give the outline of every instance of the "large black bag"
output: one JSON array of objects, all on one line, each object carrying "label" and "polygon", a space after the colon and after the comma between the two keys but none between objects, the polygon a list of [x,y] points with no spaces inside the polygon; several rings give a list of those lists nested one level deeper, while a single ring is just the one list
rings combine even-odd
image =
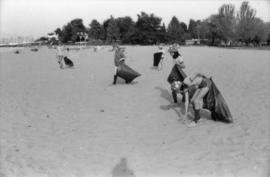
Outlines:
[{"label": "large black bag", "polygon": [[73,67],[74,65],[72,61],[73,60],[68,59],[70,58],[64,57],[65,66],[66,65],[69,67]]},{"label": "large black bag", "polygon": [[154,58],[153,65],[154,67],[158,67],[159,64],[162,58],[162,54],[164,53],[160,52],[156,52],[158,53],[154,53],[154,56],[153,54]]},{"label": "large black bag", "polygon": [[221,93],[216,86],[212,79],[212,78],[208,79],[207,80],[209,87],[209,91],[205,97],[204,98],[204,103],[203,108],[210,110],[211,112],[212,119],[216,121],[220,121],[228,123],[232,123],[233,121],[231,113],[227,104]]},{"label": "large black bag", "polygon": [[173,83],[171,82],[178,81],[183,82],[184,80],[187,76],[186,74],[179,65],[175,64],[172,69],[167,79],[167,81],[171,84]]},{"label": "large black bag", "polygon": [[120,69],[117,70],[117,76],[121,77],[122,78],[127,82],[131,82],[137,77],[141,76],[141,74],[137,72],[124,63],[121,63],[120,65]]}]

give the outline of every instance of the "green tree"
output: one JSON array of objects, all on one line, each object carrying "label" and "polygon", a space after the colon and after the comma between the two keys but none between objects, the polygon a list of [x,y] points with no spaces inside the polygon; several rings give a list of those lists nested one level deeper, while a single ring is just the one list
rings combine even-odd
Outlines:
[{"label": "green tree", "polygon": [[187,26],[184,22],[181,22],[180,24],[185,33],[188,31]]},{"label": "green tree", "polygon": [[256,45],[261,45],[259,44],[263,41],[267,41],[266,40],[267,31],[264,30],[266,30],[265,25],[261,19],[259,18],[255,18],[254,21],[254,27],[253,31],[254,29],[252,36],[252,42]]},{"label": "green tree", "polygon": [[130,38],[133,34],[135,31],[135,23],[132,19],[131,17],[125,16],[127,17],[122,17],[118,18],[115,20],[117,24],[118,28],[119,26],[120,36],[120,40],[124,43],[131,43]]},{"label": "green tree", "polygon": [[198,37],[197,34],[198,36],[197,32],[197,28],[196,30],[197,25],[196,21],[192,19],[190,19],[188,27],[188,34],[189,32],[192,38],[196,38]]},{"label": "green tree", "polygon": [[182,26],[177,18],[178,17],[173,16],[168,26],[168,30],[167,28],[168,35],[171,41],[178,42],[183,42],[184,38],[184,34],[185,32]]},{"label": "green tree", "polygon": [[156,16],[153,14],[151,14],[149,15],[144,12],[141,12],[141,14],[138,14],[138,19],[135,26],[136,28],[135,36],[137,36],[133,39],[139,44],[155,44],[159,42],[159,36],[162,30],[163,30],[161,24],[161,18]]},{"label": "green tree", "polygon": [[101,36],[103,31],[102,32],[102,27],[100,23],[95,19],[93,20],[92,21],[89,26],[90,26],[89,33],[88,31],[89,38],[94,39],[100,39],[103,37]]},{"label": "green tree", "polygon": [[75,42],[80,40],[79,33],[82,33],[86,31],[86,29],[83,23],[82,19],[76,18],[78,19],[75,19],[70,22],[62,28],[61,33],[58,29],[57,31],[59,32],[60,36],[60,40],[65,43],[70,41]]},{"label": "green tree", "polygon": [[210,34],[208,33],[210,33],[209,29],[209,25],[207,20],[202,20],[204,21],[200,22],[201,23],[197,25],[197,33],[199,34],[199,38],[202,39],[209,39]]},{"label": "green tree", "polygon": [[208,33],[208,37],[211,42],[210,41],[210,45],[218,45],[220,43],[221,35],[221,31],[218,24],[219,24],[219,20],[218,15],[212,15],[207,19]]},{"label": "green tree", "polygon": [[62,34],[60,40],[61,42],[66,43],[67,43],[67,42],[72,40],[73,31],[72,30],[72,26],[69,22],[68,24],[64,26],[62,30]]},{"label": "green tree", "polygon": [[110,43],[111,43],[115,41],[120,39],[120,31],[119,27],[118,27],[116,22],[115,19],[111,16],[110,20],[108,24],[107,31],[106,41]]},{"label": "green tree", "polygon": [[86,32],[86,29],[83,23],[83,20],[79,18],[78,18],[76,19],[75,19],[70,22],[72,29],[72,35],[71,39],[73,42],[80,41],[80,33],[82,33]]},{"label": "green tree", "polygon": [[235,9],[233,5],[231,4],[224,4],[219,8],[219,12],[217,16],[217,20],[215,22],[218,28],[219,28],[221,39],[225,41],[226,42],[233,39],[235,35],[235,28],[236,22],[235,13]]},{"label": "green tree", "polygon": [[256,11],[250,7],[247,1],[246,1],[241,4],[240,10],[237,15],[238,24],[237,25],[237,35],[239,40],[246,43],[247,46],[252,40],[255,36],[254,32],[255,28],[255,21]]}]

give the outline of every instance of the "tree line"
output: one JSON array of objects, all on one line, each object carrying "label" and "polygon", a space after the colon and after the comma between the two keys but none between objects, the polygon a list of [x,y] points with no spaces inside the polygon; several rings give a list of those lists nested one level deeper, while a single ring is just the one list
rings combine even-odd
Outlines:
[{"label": "tree line", "polygon": [[264,42],[270,43],[270,22],[264,22],[259,18],[256,17],[256,12],[246,1],[241,4],[240,8],[237,12],[232,4],[225,4],[220,7],[217,14],[214,14],[203,20],[198,20],[190,19],[188,26],[185,22],[180,22],[176,16],[173,16],[167,27],[162,22],[162,18],[157,16],[153,13],[149,14],[142,12],[137,15],[137,22],[128,16],[116,18],[112,16],[101,23],[95,19],[92,20],[88,27],[84,26],[82,19],[78,18],[72,20],[61,28],[57,28],[54,32],[58,35],[59,41],[65,43],[72,42],[72,43],[86,40],[90,43],[111,44],[117,41],[123,44],[130,44],[151,45],[161,43],[169,43],[176,42],[182,44],[187,40],[192,39],[200,39],[209,45],[218,45],[222,42],[226,44],[240,43],[247,45],[251,44],[258,45]]}]

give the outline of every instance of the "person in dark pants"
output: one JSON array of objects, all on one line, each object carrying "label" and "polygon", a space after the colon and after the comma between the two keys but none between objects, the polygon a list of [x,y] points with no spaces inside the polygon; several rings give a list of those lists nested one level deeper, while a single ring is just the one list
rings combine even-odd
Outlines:
[{"label": "person in dark pants", "polygon": [[126,58],[125,54],[124,53],[124,48],[120,48],[117,44],[115,48],[114,62],[115,68],[115,72],[113,80],[113,84],[115,85],[117,80],[118,75],[117,74],[118,70],[120,69],[120,65],[124,63]]},{"label": "person in dark pants", "polygon": [[[179,54],[178,45],[175,43],[168,49],[170,50],[168,50],[173,59],[173,67],[169,76],[167,80],[171,85],[171,86],[179,81],[182,82],[187,76],[183,69],[185,68],[184,60],[183,59],[180,53]],[[172,90],[172,96],[175,104],[176,102],[177,104],[177,92],[174,90]],[[182,101],[185,102],[185,96],[186,95],[182,94]]]},{"label": "person in dark pants", "polygon": [[155,53],[154,53],[153,57],[154,55],[153,65],[153,69],[161,70],[162,68],[164,56],[165,52],[162,45],[160,44],[158,48],[158,51]]}]

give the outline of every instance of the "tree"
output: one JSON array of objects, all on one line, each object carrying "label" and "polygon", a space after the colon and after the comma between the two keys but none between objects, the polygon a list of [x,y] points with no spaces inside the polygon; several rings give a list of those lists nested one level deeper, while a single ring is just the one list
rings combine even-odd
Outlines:
[{"label": "tree", "polygon": [[198,24],[196,29],[198,34],[199,34],[199,38],[202,39],[209,39],[210,34],[209,25],[207,20],[203,20],[199,25]]},{"label": "tree", "polygon": [[161,43],[167,43],[169,41],[169,37],[167,32],[166,29],[165,24],[163,23],[160,29],[157,33],[157,37],[158,41],[156,42]]},{"label": "tree", "polygon": [[86,30],[85,25],[84,27],[83,20],[78,18],[76,19],[75,19],[70,22],[72,29],[72,34],[71,39],[73,42],[80,41],[80,34],[78,33],[84,33]]},{"label": "tree", "polygon": [[114,18],[111,16],[110,20],[108,24],[107,33],[106,41],[110,43],[114,42],[115,41],[120,39],[120,31],[119,27],[118,27],[116,22]]},{"label": "tree", "polygon": [[130,42],[130,37],[132,36],[135,31],[135,23],[132,19],[131,17],[125,16],[127,17],[122,17],[118,18],[115,20],[120,31],[120,40],[124,43],[130,43],[131,41]]},{"label": "tree", "polygon": [[188,32],[189,32],[192,38],[197,38],[198,36],[197,37],[197,32],[196,28],[197,24],[195,20],[191,19],[190,19],[188,28]]},{"label": "tree", "polygon": [[261,19],[259,18],[255,18],[254,21],[254,30],[252,35],[253,37],[251,41],[252,42],[256,45],[259,46],[262,41],[266,41],[266,34],[267,32],[265,30],[265,25]]},{"label": "tree", "polygon": [[237,25],[237,35],[239,36],[239,40],[246,43],[247,46],[252,40],[255,36],[254,32],[255,30],[255,21],[256,11],[250,7],[247,1],[246,1],[241,4],[241,5],[239,13],[237,15],[238,24]]},{"label": "tree", "polygon": [[181,22],[180,24],[185,33],[188,31],[187,26],[184,22]]},{"label": "tree", "polygon": [[270,45],[270,33],[268,33],[267,39],[266,42],[267,40],[267,45]]},{"label": "tree", "polygon": [[89,26],[90,26],[89,33],[88,31],[89,38],[96,39],[100,39],[102,38],[101,34],[102,36],[102,27],[98,21],[94,19]]},{"label": "tree", "polygon": [[264,22],[264,36],[263,41],[267,42],[267,45],[270,45],[270,22],[266,22],[265,24]]},{"label": "tree", "polygon": [[225,41],[226,42],[233,39],[235,35],[235,26],[236,22],[235,13],[235,9],[233,5],[231,4],[225,4],[220,7],[219,12],[217,16],[217,18],[215,22],[217,26],[217,28],[219,28],[221,39]]},{"label": "tree", "polygon": [[138,14],[138,19],[135,25],[136,29],[135,36],[136,34],[135,42],[141,44],[155,44],[159,42],[159,36],[162,30],[161,22],[161,18],[160,17],[156,17],[153,13],[149,15],[144,12],[141,12],[141,14]]},{"label": "tree", "polygon": [[61,42],[66,43],[67,43],[67,42],[72,40],[72,38],[71,38],[73,34],[72,27],[72,26],[69,22],[68,24],[64,26],[62,30],[62,34],[60,40]]},{"label": "tree", "polygon": [[170,39],[171,40],[175,42],[182,42],[184,39],[184,34],[185,32],[183,28],[182,27],[182,26],[177,18],[178,17],[173,16],[168,26],[167,32],[168,30],[168,35]]},{"label": "tree", "polygon": [[208,38],[209,38],[211,42],[210,41],[210,45],[216,45],[218,44],[220,39],[221,39],[221,31],[218,25],[219,24],[218,19],[218,15],[211,15],[207,20],[207,24],[209,32],[208,34]]},{"label": "tree", "polygon": [[57,31],[56,33],[60,34],[60,41],[65,43],[70,41],[75,42],[80,40],[79,32],[80,33],[84,33],[86,30],[85,25],[84,27],[82,19],[77,18],[69,22],[67,25],[63,26],[62,30],[57,29]]}]

